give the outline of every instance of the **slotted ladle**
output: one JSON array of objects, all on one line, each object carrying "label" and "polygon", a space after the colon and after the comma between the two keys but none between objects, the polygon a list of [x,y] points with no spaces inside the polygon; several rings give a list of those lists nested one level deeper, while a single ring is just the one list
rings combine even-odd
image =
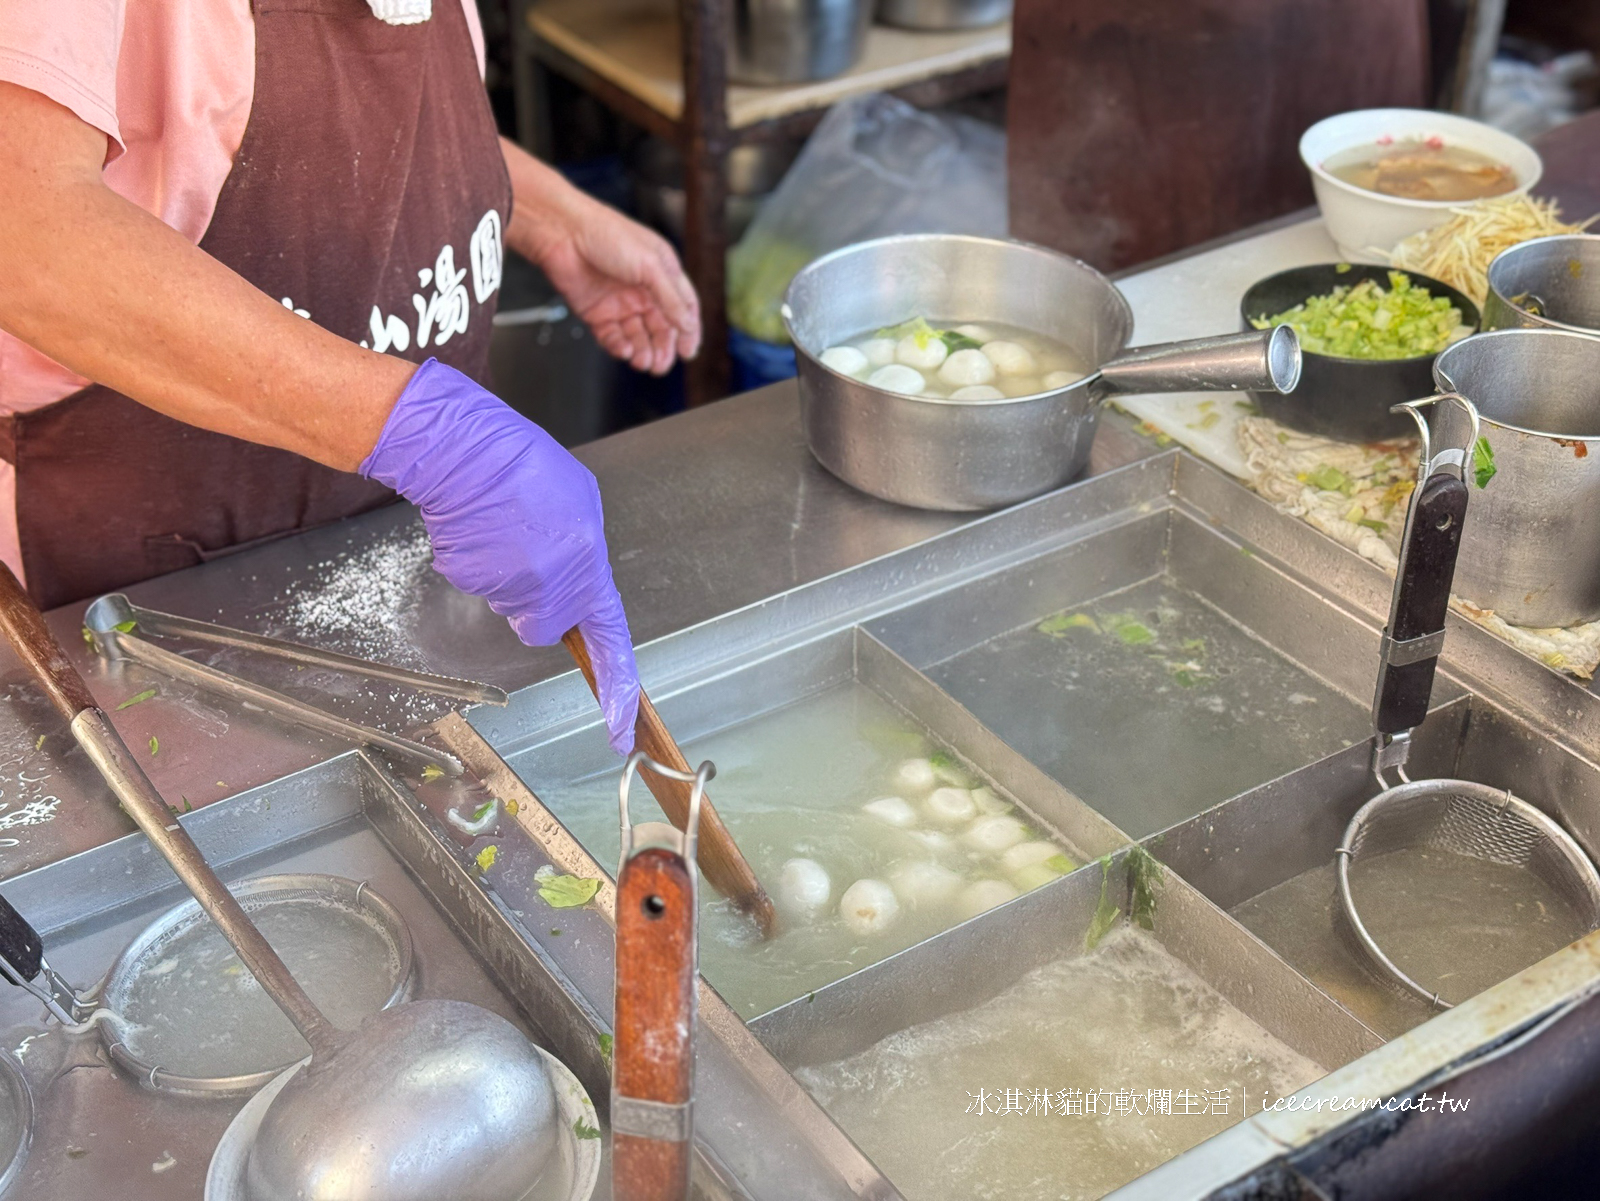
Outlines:
[{"label": "slotted ladle", "polygon": [[0,627],[127,812],[192,893],[247,967],[312,1048],[311,1060],[273,1100],[248,1157],[246,1191],[250,1201],[523,1201],[558,1157],[559,1126],[551,1078],[532,1043],[508,1020],[470,1003],[442,1000],[416,1000],[373,1015],[354,1031],[339,1031],[321,1013],[207,862],[131,754],[10,569],[0,563]]}]

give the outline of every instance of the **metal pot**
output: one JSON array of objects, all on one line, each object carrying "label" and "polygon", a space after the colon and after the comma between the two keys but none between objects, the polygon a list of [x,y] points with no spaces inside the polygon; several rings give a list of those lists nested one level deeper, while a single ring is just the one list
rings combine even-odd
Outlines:
[{"label": "metal pot", "polygon": [[849,70],[859,58],[872,17],[872,0],[732,0],[730,39],[729,77],[736,82],[759,85],[790,84],[830,78]]},{"label": "metal pot", "polygon": [[1594,334],[1600,333],[1600,236],[1576,234],[1536,238],[1509,248],[1495,258],[1487,271],[1488,292],[1484,308],[1484,328],[1550,328]]},{"label": "metal pot", "polygon": [[1012,0],[878,0],[877,17],[883,24],[918,30],[933,31],[971,29],[995,24],[1010,18],[1013,6]]},{"label": "metal pot", "polygon": [[[1031,498],[1068,482],[1086,467],[1101,403],[1113,394],[1203,390],[1294,389],[1301,368],[1298,341],[1288,327],[1126,350],[1134,319],[1127,301],[1104,275],[1074,258],[1021,242],[953,235],[901,235],[851,245],[818,259],[796,274],[781,312],[797,354],[802,423],[809,447],[822,465],[848,483],[880,498],[920,508],[953,511],[984,510]],[[920,314],[938,320],[995,322],[1027,328],[1064,345],[1092,370],[1086,377],[1066,387],[1014,400],[967,401],[905,396],[878,389],[824,366],[818,357],[826,348]]]},{"label": "metal pot", "polygon": [[[1600,373],[1600,338],[1550,329],[1505,329],[1474,336],[1443,351],[1435,362],[1435,377],[1442,388],[1459,392],[1479,409],[1486,451],[1477,456],[1478,473],[1471,496],[1472,520],[1465,525],[1456,580],[1457,594],[1517,625],[1560,628],[1600,618]],[[1492,453],[1493,473],[1487,471],[1487,455]]]}]

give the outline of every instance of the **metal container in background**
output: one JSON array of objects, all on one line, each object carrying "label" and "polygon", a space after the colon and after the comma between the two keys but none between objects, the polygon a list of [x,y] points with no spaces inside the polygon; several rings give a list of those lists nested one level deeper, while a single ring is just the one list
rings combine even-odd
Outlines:
[{"label": "metal container in background", "polygon": [[731,0],[729,76],[734,82],[759,85],[790,84],[830,78],[849,70],[859,60],[872,16],[872,0]]},{"label": "metal container in background", "polygon": [[1600,619],[1600,338],[1554,329],[1502,329],[1474,336],[1444,350],[1435,362],[1435,377],[1442,388],[1457,391],[1478,407],[1483,435],[1472,465],[1471,518],[1464,533],[1454,589],[1458,595],[1514,624],[1531,627],[1563,627]]},{"label": "metal container in background", "polygon": [[877,18],[882,24],[924,31],[941,31],[970,29],[996,24],[1010,18],[1014,0],[877,0]]},{"label": "metal container in background", "polygon": [[1488,292],[1484,308],[1484,328],[1548,328],[1600,335],[1600,236],[1589,234],[1567,234],[1532,239],[1506,249],[1494,259],[1487,271]]},{"label": "metal container in background", "polygon": [[[1294,389],[1302,367],[1297,339],[1288,327],[1126,350],[1133,327],[1133,312],[1119,290],[1095,268],[1060,253],[1025,243],[960,235],[896,235],[848,246],[817,259],[794,276],[783,305],[784,325],[796,349],[803,430],[812,453],[831,473],[872,496],[919,508],[950,511],[986,510],[1033,497],[1073,480],[1087,465],[1101,403],[1113,394],[1203,390]],[[1071,385],[1018,399],[964,401],[891,393],[825,367],[818,356],[827,348],[918,315],[938,320],[1004,323],[1033,331],[1067,346],[1090,373]]]}]

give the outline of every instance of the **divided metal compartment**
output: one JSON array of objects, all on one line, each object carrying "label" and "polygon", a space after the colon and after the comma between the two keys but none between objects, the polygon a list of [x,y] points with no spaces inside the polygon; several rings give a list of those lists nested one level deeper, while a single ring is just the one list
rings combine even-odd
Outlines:
[{"label": "divided metal compartment", "polygon": [[[1027,820],[1061,845],[1078,864],[1125,847],[1131,840],[1011,748],[905,662],[859,628],[846,628],[712,677],[658,700],[659,710],[692,761],[699,758],[696,742],[811,698],[861,687],[961,762],[971,774],[1009,794],[1025,812]],[[584,848],[610,877],[614,872],[616,804],[614,788],[617,764],[597,724],[573,731],[558,730],[548,740],[527,742],[505,760],[568,828],[577,823],[590,836]],[[575,814],[576,800],[562,796],[563,784],[601,775],[607,783],[581,798],[593,811]],[[737,822],[740,794],[714,781],[709,791],[726,820]],[[743,1010],[753,1017],[779,1002]],[[884,955],[902,949],[886,937]]]}]

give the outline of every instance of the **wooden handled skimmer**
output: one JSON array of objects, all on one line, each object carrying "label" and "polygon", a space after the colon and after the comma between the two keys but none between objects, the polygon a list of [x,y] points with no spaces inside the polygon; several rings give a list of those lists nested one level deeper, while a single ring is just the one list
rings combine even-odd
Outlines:
[{"label": "wooden handled skimmer", "polygon": [[[770,937],[777,923],[773,903],[709,800],[702,799],[698,863],[713,887],[756,921],[764,936]],[[687,828],[694,777],[687,761],[647,695],[641,689],[635,733],[637,749],[670,772],[646,772],[645,780],[667,817],[681,832]],[[580,631],[574,628],[562,639],[589,685],[599,697],[593,663]]]},{"label": "wooden handled skimmer", "polygon": [[[611,1115],[613,1142],[613,1194],[616,1201],[681,1201],[688,1196],[692,1143],[693,1042],[697,1009],[697,878],[693,865],[703,810],[704,785],[716,772],[709,761],[693,773],[672,770],[637,751],[630,756],[620,784],[621,858],[617,876],[614,1022],[615,1032]],[[628,787],[641,765],[649,777],[667,778],[690,789],[689,808],[677,847],[654,845],[636,849],[628,809]]]}]

